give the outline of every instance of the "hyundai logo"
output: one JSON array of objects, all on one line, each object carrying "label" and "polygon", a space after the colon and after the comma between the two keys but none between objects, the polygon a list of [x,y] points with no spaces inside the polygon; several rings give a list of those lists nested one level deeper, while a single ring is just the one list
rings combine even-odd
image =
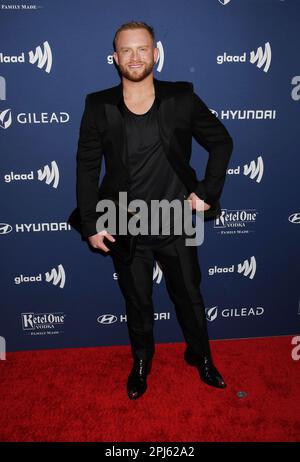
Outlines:
[{"label": "hyundai logo", "polygon": [[0,235],[3,234],[7,234],[11,232],[13,228],[12,227],[11,225],[4,223],[0,223]]},{"label": "hyundai logo", "polygon": [[115,315],[109,314],[106,314],[99,316],[97,319],[98,322],[102,324],[111,324],[117,322],[117,317]]},{"label": "hyundai logo", "polygon": [[296,212],[298,213],[295,213],[289,216],[288,219],[291,223],[295,224],[299,224],[300,222],[300,212]]}]

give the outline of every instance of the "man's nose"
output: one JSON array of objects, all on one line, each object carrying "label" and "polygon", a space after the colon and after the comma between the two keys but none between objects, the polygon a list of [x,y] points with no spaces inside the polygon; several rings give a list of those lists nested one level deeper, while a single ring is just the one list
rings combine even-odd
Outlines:
[{"label": "man's nose", "polygon": [[133,52],[132,56],[133,60],[138,61],[139,59],[139,50],[133,50]]}]

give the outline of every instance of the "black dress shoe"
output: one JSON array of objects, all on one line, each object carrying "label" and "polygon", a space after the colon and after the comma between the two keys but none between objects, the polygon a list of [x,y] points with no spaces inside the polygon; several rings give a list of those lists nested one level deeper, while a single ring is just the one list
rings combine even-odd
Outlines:
[{"label": "black dress shoe", "polygon": [[151,368],[152,360],[146,360],[140,359],[134,361],[133,367],[129,375],[127,385],[127,390],[129,399],[133,400],[137,399],[144,394],[147,388],[147,376],[150,372]]},{"label": "black dress shoe", "polygon": [[196,366],[200,375],[201,380],[207,384],[214,387],[221,388],[226,388],[226,384],[223,378],[214,365],[212,359],[208,356],[200,356],[193,353],[188,347],[185,352],[184,357],[185,360],[189,365]]}]

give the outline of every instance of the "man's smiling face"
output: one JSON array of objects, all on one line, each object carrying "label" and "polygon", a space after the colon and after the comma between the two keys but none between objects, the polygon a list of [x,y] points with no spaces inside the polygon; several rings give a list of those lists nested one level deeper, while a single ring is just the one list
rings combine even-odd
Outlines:
[{"label": "man's smiling face", "polygon": [[116,51],[113,55],[123,77],[134,82],[138,82],[143,80],[152,73],[153,69],[158,57],[158,49],[154,47],[153,41],[151,36],[147,30],[143,28],[135,29],[124,30],[119,33],[116,40]]}]

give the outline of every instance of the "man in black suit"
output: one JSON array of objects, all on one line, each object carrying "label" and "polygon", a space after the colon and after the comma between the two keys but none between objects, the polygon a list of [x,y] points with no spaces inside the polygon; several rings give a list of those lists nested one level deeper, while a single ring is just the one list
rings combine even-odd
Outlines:
[{"label": "man in black suit", "polygon": [[[142,22],[131,22],[121,26],[116,32],[114,40],[114,59],[121,75],[121,82],[118,86],[87,95],[85,109],[82,117],[77,155],[77,198],[83,237],[87,238],[93,248],[109,253],[117,239],[105,229],[99,229],[97,222],[100,215],[96,208],[99,198],[117,198],[120,191],[128,192],[129,200],[142,199],[149,205],[151,201],[166,199],[170,201],[177,199],[182,203],[186,200],[192,210],[198,209],[200,202],[205,217],[212,218],[220,213],[219,199],[225,182],[226,172],[233,146],[232,139],[224,126],[193,91],[193,85],[188,82],[167,82],[153,78],[153,68],[159,52],[155,45],[153,28]],[[118,282],[126,303],[127,323],[134,362],[127,381],[127,392],[130,399],[138,399],[147,390],[147,377],[150,371],[155,348],[153,335],[154,313],[152,300],[153,264],[156,259],[163,271],[169,295],[174,304],[177,318],[183,333],[187,346],[184,356],[188,364],[196,366],[205,384],[224,389],[227,385],[213,363],[209,344],[204,303],[200,290],[201,274],[196,246],[185,246],[184,234],[177,235],[173,232],[175,224],[172,217],[170,221],[170,234],[138,236],[134,254],[129,264],[122,261],[115,253],[111,253],[118,278]],[[208,151],[209,155],[204,179],[200,181],[190,164],[192,136]],[[105,158],[106,172],[99,189],[98,183],[103,155]]]}]

